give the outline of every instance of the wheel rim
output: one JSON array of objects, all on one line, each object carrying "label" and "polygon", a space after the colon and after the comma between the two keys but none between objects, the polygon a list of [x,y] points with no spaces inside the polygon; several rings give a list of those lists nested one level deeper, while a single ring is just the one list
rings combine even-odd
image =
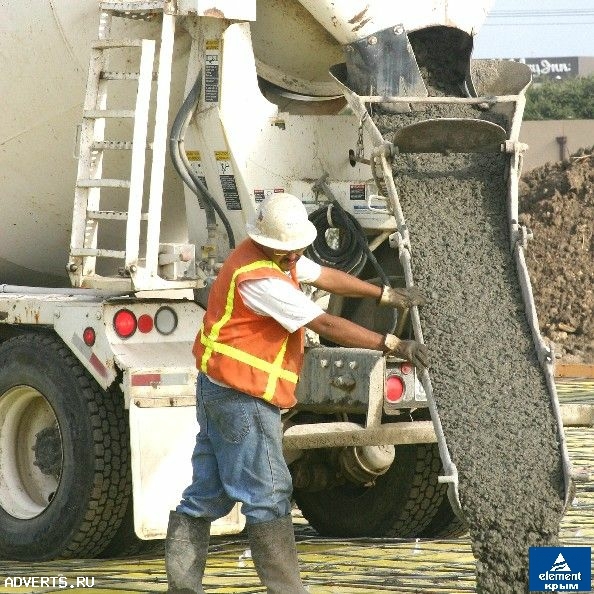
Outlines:
[{"label": "wheel rim", "polygon": [[18,519],[31,519],[42,513],[50,504],[59,484],[63,460],[61,436],[57,419],[51,406],[42,393],[32,387],[23,385],[11,388],[0,397],[0,506],[9,514]]}]

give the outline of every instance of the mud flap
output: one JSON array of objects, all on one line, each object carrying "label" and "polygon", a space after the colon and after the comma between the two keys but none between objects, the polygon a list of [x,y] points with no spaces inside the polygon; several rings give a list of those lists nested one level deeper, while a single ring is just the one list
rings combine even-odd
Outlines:
[{"label": "mud flap", "polygon": [[[165,538],[167,527],[169,511],[178,505],[183,491],[190,483],[192,476],[191,457],[198,428],[194,406],[139,406],[134,402],[130,402],[130,437],[134,506],[134,525],[137,536],[144,540]],[[214,522],[211,527],[211,534],[234,534],[242,531],[246,519],[239,513],[239,506],[235,505],[230,514]]]},{"label": "mud flap", "polygon": [[438,153],[447,152],[470,153],[480,153],[501,152],[501,146],[506,140],[506,131],[500,126],[489,121],[459,118],[441,118],[422,121],[397,130],[393,139],[393,143],[401,153]]}]

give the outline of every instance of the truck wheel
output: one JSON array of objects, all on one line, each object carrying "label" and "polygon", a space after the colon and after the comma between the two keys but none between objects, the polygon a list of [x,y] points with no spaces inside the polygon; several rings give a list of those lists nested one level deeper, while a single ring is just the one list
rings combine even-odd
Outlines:
[{"label": "truck wheel", "polygon": [[295,489],[294,497],[304,517],[322,536],[347,537],[388,537],[411,538],[423,536],[429,537],[427,530],[438,513],[444,500],[447,500],[446,485],[437,482],[441,467],[441,461],[436,443],[396,446],[396,458],[388,472],[378,477],[374,485],[370,487],[348,484],[313,492]]},{"label": "truck wheel", "polygon": [[453,538],[461,536],[468,532],[467,526],[454,512],[446,495],[442,500],[441,504],[431,522],[423,531],[419,536],[423,538]]},{"label": "truck wheel", "polygon": [[147,540],[138,539],[134,529],[133,506],[133,499],[130,495],[127,508],[122,521],[118,529],[109,543],[100,553],[98,557],[103,559],[112,558],[125,558],[143,554],[163,555],[164,551],[165,539]]},{"label": "truck wheel", "polygon": [[26,561],[38,561],[64,557],[92,557],[104,548],[119,526],[127,504],[128,450],[126,421],[123,408],[115,393],[102,391],[58,337],[48,333],[36,332],[15,337],[0,344],[0,557]]}]

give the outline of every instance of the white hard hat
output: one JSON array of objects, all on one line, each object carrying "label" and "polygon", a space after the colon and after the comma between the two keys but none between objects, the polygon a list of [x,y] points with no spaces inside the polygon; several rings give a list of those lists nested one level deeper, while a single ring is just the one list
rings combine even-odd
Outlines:
[{"label": "white hard hat", "polygon": [[299,198],[287,193],[274,193],[263,200],[257,207],[254,220],[245,225],[250,238],[261,245],[275,249],[286,251],[303,249],[312,243],[317,235],[316,227],[309,220],[305,207]]}]

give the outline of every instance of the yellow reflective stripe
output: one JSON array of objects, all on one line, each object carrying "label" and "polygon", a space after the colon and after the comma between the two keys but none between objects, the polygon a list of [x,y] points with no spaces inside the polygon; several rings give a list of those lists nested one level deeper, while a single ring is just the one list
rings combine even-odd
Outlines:
[{"label": "yellow reflective stripe", "polygon": [[279,365],[282,361],[286,347],[286,340],[273,363],[266,361],[239,349],[235,347],[214,341],[202,334],[201,335],[201,343],[212,352],[214,351],[246,364],[259,370],[269,374],[274,375],[275,381],[279,378],[295,383],[298,381],[298,374],[284,369]]},{"label": "yellow reflective stripe", "polygon": [[281,269],[272,261],[257,261],[236,270],[232,277],[226,299],[225,309],[222,316],[212,327],[208,337],[204,334],[204,324],[200,331],[201,341],[205,348],[201,361],[201,370],[207,373],[207,363],[213,352],[222,354],[268,374],[266,389],[262,397],[269,402],[274,396],[278,380],[282,379],[297,384],[299,374],[283,369],[282,364],[287,347],[289,336],[285,339],[274,361],[271,363],[232,346],[217,342],[221,330],[231,317],[234,305],[236,278],[240,274],[261,268],[270,268]]},{"label": "yellow reflective stripe", "polygon": [[[228,322],[231,317],[234,305],[234,300],[236,281],[237,276],[242,273],[251,271],[260,268],[275,268],[281,270],[275,263],[269,260],[257,261],[237,269],[234,273],[232,277],[226,299],[225,309],[221,317],[212,327],[208,338],[212,341],[216,342],[223,326]],[[200,366],[202,371],[206,373],[207,367],[207,363],[212,353],[212,348],[207,347],[202,357]],[[203,336],[204,329],[204,325],[201,329],[201,333]]]},{"label": "yellow reflective stripe", "polygon": [[[287,346],[289,337],[287,336],[280,349],[273,363],[273,371],[270,372],[265,391],[262,397],[268,401],[272,400],[274,395],[279,377],[282,377],[282,363]],[[294,383],[297,383],[297,374],[292,374],[296,377]],[[288,381],[293,381],[292,379]]]}]

